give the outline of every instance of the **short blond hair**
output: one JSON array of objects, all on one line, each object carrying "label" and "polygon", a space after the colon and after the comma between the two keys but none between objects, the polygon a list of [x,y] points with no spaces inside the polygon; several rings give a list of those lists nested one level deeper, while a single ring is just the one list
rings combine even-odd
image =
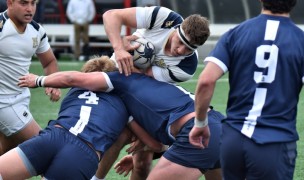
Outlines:
[{"label": "short blond hair", "polygon": [[107,72],[116,71],[118,70],[115,65],[115,62],[112,60],[107,56],[94,56],[84,64],[81,70],[81,71],[86,73],[89,72]]},{"label": "short blond hair", "polygon": [[210,35],[209,22],[206,18],[198,14],[195,14],[188,16],[183,22],[181,25],[182,28],[185,33],[185,34],[189,39],[189,43],[193,45],[203,45],[206,41]]}]

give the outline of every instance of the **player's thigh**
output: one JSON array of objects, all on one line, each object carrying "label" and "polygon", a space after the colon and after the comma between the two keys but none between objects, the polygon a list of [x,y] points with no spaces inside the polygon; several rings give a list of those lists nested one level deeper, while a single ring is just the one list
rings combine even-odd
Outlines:
[{"label": "player's thigh", "polygon": [[6,137],[7,140],[11,142],[18,143],[18,144],[33,137],[33,136],[38,135],[41,128],[37,122],[33,119],[31,121],[27,123],[25,127],[14,134],[13,134],[10,136]]},{"label": "player's thigh", "polygon": [[93,177],[98,167],[98,157],[95,151],[84,142],[78,138],[73,135],[66,134],[65,138],[69,138],[69,140],[56,155],[53,159],[51,164],[48,167],[44,175],[46,179],[73,179],[82,180],[89,179]]},{"label": "player's thigh", "polygon": [[133,156],[133,160],[134,168],[145,169],[147,168],[150,169],[150,167],[152,164],[153,156],[153,152],[147,151],[140,151],[136,153]]},{"label": "player's thigh", "polygon": [[22,142],[38,134],[41,128],[40,127],[33,119],[31,114],[27,108],[27,107],[21,104],[17,104],[4,108],[3,107],[0,111],[0,121],[1,131],[0,140],[2,147],[2,151],[5,152],[15,147]]},{"label": "player's thigh", "polygon": [[225,123],[223,123],[222,126],[222,139],[220,147],[220,157],[221,167],[223,171],[223,175],[225,179],[233,179],[238,180],[245,179],[246,175],[246,169],[243,149],[244,143],[247,137],[246,137]]},{"label": "player's thigh", "polygon": [[201,176],[202,176],[201,172],[198,169],[194,168],[189,168],[172,162],[163,157],[162,156],[150,173],[147,179],[150,180],[168,179],[181,180],[186,180],[184,179],[191,180],[196,180]]},{"label": "player's thigh", "polygon": [[27,101],[20,101],[18,102],[14,102],[10,105],[2,108],[0,108],[0,131],[6,136],[10,136],[17,133],[18,132],[23,129],[27,126],[27,124],[31,122],[33,118],[32,115],[29,110],[28,103]]},{"label": "player's thigh", "polygon": [[204,175],[206,180],[221,180],[223,179],[222,176],[221,168],[216,168],[218,169],[208,170]]},{"label": "player's thigh", "polygon": [[12,150],[1,156],[0,157],[0,173],[3,179],[25,179],[30,177],[30,173],[28,172],[26,167],[24,164],[22,159],[18,153],[16,149],[12,149]]},{"label": "player's thigh", "polygon": [[292,180],[294,172],[296,156],[297,156],[296,146],[296,142],[278,143],[273,143],[260,145],[248,140],[246,143],[247,153],[246,160],[248,169],[246,179],[249,180],[255,179],[266,180],[270,179],[283,180]]}]

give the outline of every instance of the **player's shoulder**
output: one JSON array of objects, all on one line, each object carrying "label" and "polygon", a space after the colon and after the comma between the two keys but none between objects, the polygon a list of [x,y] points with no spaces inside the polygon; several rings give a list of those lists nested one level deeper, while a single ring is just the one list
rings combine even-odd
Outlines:
[{"label": "player's shoulder", "polygon": [[176,26],[177,25],[181,24],[183,21],[183,17],[178,13],[172,10],[165,7],[159,7],[159,12],[160,16],[164,19],[162,27],[165,28],[171,28]]},{"label": "player's shoulder", "polygon": [[3,27],[7,19],[9,19],[9,18],[6,11],[2,12],[0,14],[0,32],[2,32]]},{"label": "player's shoulder", "polygon": [[37,31],[39,31],[41,27],[36,21],[32,20],[29,24],[31,26]]},{"label": "player's shoulder", "polygon": [[147,7],[145,8],[146,12],[151,14],[151,20],[150,27],[147,29],[153,29],[153,28],[155,24],[158,28],[158,24],[162,27],[160,28],[165,28],[165,29],[174,27],[177,25],[182,23],[183,22],[183,18],[181,15],[174,11],[168,8],[160,6],[154,6],[150,7]]}]

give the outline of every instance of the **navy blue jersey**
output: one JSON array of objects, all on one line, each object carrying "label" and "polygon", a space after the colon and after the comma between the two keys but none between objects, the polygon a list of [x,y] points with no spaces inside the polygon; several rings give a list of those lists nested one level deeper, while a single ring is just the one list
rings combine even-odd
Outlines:
[{"label": "navy blue jersey", "polygon": [[142,74],[133,73],[129,76],[126,76],[117,72],[107,73],[114,88],[113,92],[120,96],[125,104],[129,112],[140,125],[142,127],[153,137],[157,140],[165,144],[169,144],[173,141],[168,133],[168,127],[175,121],[181,117],[189,113],[194,112],[194,103],[190,93],[178,88],[174,85],[158,81]]},{"label": "navy blue jersey", "polygon": [[271,16],[263,14],[246,21],[223,35],[215,48],[205,60],[216,63],[225,72],[229,71],[229,82],[230,88],[227,106],[227,119],[224,121],[241,132],[258,143],[285,142],[298,140],[298,135],[296,131],[296,125],[297,105],[299,98],[299,94],[303,85],[304,67],[304,33],[289,18],[285,17]]},{"label": "navy blue jersey", "polygon": [[98,151],[104,152],[113,144],[120,134],[125,126],[128,120],[128,114],[126,109],[121,99],[117,96],[112,94],[112,93],[94,92],[83,89],[77,88],[72,88],[67,94],[65,98],[63,99],[59,113],[57,121],[51,122],[59,124],[73,134],[77,136],[87,142],[88,142]]}]

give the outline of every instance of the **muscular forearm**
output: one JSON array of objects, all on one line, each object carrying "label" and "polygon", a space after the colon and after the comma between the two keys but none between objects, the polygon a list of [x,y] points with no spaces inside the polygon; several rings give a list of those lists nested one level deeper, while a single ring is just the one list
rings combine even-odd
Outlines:
[{"label": "muscular forearm", "polygon": [[56,60],[53,60],[55,61],[51,61],[45,68],[44,66],[44,74],[46,75],[50,75],[51,74],[59,71],[58,65]]},{"label": "muscular forearm", "polygon": [[135,28],[137,27],[136,16],[136,8],[126,8],[124,9],[120,9],[110,10],[104,13],[103,16],[103,21],[105,29],[105,30],[114,50],[119,50],[124,48],[123,46],[123,42],[121,38],[121,30],[123,25],[130,28]]},{"label": "muscular forearm", "polygon": [[207,117],[207,112],[213,95],[216,83],[217,80],[222,76],[223,72],[216,64],[209,62],[206,66],[202,73],[200,74],[195,93],[195,105],[196,119],[204,121]]},{"label": "muscular forearm", "polygon": [[209,108],[210,102],[212,97],[215,84],[208,84],[210,85],[202,84],[199,80],[197,87],[195,97],[195,106],[196,118],[203,121],[207,118],[207,112]]},{"label": "muscular forearm", "polygon": [[122,19],[116,12],[116,11],[111,10],[106,12],[103,15],[103,21],[105,30],[110,42],[111,42],[113,49],[116,50],[123,49],[123,42],[121,38],[121,29],[123,24]]},{"label": "muscular forearm", "polygon": [[93,91],[107,91],[108,89],[108,85],[103,74],[101,72],[83,73],[76,71],[66,71],[64,72],[60,71],[62,72],[57,72],[47,76],[38,76],[33,74],[29,74],[21,77],[20,76],[18,85],[21,87],[31,87],[31,88],[39,86],[42,87],[67,88],[70,87],[78,87],[87,89]]},{"label": "muscular forearm", "polygon": [[142,142],[148,146],[150,150],[154,151],[159,152],[163,151],[163,144],[157,141],[153,138],[141,127],[133,120],[130,124],[129,122],[129,127],[132,131]]}]

